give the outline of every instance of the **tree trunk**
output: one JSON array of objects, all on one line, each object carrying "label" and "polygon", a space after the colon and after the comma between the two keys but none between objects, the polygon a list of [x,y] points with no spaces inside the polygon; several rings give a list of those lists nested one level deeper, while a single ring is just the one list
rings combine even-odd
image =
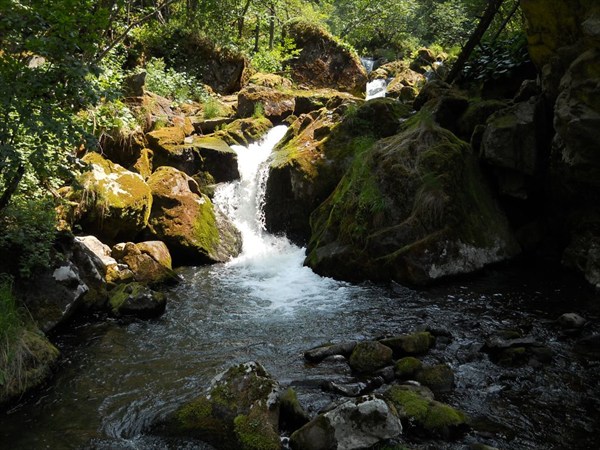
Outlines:
[{"label": "tree trunk", "polygon": [[260,18],[257,14],[256,18],[256,22],[255,35],[254,53],[257,53],[259,50],[260,29]]},{"label": "tree trunk", "polygon": [[483,37],[493,20],[504,0],[489,0],[488,5],[477,27],[461,51],[456,62],[455,63],[446,78],[446,82],[451,83],[455,81],[474,49]]},{"label": "tree trunk", "polygon": [[4,192],[0,198],[0,211],[4,209],[9,203],[13,195],[16,191],[24,175],[25,171],[25,166],[21,163],[18,168],[16,172],[8,183],[6,188]]},{"label": "tree trunk", "polygon": [[276,12],[274,3],[271,3],[269,8],[270,12],[269,33],[269,50],[272,50],[274,45],[275,25],[275,14]]}]

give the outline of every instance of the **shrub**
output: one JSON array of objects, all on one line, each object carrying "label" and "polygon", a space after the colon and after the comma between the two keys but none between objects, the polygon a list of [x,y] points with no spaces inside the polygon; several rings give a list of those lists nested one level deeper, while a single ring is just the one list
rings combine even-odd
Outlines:
[{"label": "shrub", "polygon": [[146,65],[145,71],[147,72],[146,83],[148,90],[164,97],[180,102],[191,100],[198,101],[202,101],[208,99],[208,94],[200,82],[192,76],[184,72],[179,72],[171,68],[167,68],[163,59],[159,58],[151,58]]},{"label": "shrub", "polygon": [[12,290],[12,279],[5,274],[0,274],[0,387],[3,387],[9,378],[9,367],[15,352],[14,347],[23,326],[23,322],[20,315]]},{"label": "shrub", "polygon": [[56,214],[53,201],[49,198],[40,198],[26,199],[16,196],[9,206],[0,211],[0,253],[4,255],[15,255],[9,260],[5,260],[0,263],[7,271],[14,272],[24,278],[30,277],[36,270],[48,267],[51,263],[52,249],[56,234]]}]

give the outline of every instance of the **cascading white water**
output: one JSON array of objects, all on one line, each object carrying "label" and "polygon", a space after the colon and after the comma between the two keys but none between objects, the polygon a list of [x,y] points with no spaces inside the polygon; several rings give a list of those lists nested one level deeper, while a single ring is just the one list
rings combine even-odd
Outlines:
[{"label": "cascading white water", "polygon": [[[274,147],[285,134],[287,127],[277,126],[272,129],[263,140],[248,147],[232,146],[238,155],[239,181],[218,187],[213,201],[232,221],[242,233],[243,249],[241,254],[226,265],[225,271],[219,272],[224,284],[228,285],[245,298],[261,306],[288,311],[299,305],[323,306],[334,298],[337,303],[343,302],[347,284],[318,276],[309,268],[303,266],[305,249],[296,246],[283,236],[275,236],[265,231],[265,221],[262,209],[268,173],[267,161]],[[332,291],[340,295],[332,297]]]},{"label": "cascading white water", "polygon": [[366,100],[369,100],[375,98],[385,97],[387,89],[387,81],[384,79],[376,79],[367,83],[366,90]]}]

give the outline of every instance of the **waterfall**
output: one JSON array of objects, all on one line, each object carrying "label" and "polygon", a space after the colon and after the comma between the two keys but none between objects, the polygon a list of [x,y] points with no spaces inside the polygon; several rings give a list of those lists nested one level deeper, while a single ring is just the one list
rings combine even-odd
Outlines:
[{"label": "waterfall", "polygon": [[346,284],[318,276],[310,268],[302,266],[306,250],[293,244],[284,236],[276,236],[266,232],[263,208],[268,172],[268,160],[273,148],[284,135],[288,127],[278,126],[270,130],[264,139],[247,147],[239,146],[232,146],[238,156],[240,180],[220,186],[215,193],[214,202],[230,219],[241,232],[243,243],[242,252],[238,257],[227,263],[224,270],[219,269],[219,276],[224,284],[229,285],[245,299],[250,299],[260,306],[286,310],[308,303],[323,306],[332,300],[332,290],[339,293],[338,302],[342,301],[343,294]]},{"label": "waterfall", "polygon": [[368,82],[366,88],[366,101],[374,98],[384,97],[386,96],[387,82],[385,79],[375,79],[375,80]]},{"label": "waterfall", "polygon": [[360,57],[360,59],[367,72],[367,73],[371,73],[374,67],[375,61],[375,59],[371,57]]}]

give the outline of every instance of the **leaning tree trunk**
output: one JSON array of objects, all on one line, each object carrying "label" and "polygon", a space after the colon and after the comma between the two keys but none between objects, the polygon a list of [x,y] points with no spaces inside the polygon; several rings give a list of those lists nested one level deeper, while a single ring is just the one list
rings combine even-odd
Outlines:
[{"label": "leaning tree trunk", "polygon": [[504,0],[489,0],[488,5],[477,27],[461,51],[456,62],[452,67],[446,78],[446,82],[451,83],[455,80],[469,58],[471,54],[486,32],[500,8]]}]

